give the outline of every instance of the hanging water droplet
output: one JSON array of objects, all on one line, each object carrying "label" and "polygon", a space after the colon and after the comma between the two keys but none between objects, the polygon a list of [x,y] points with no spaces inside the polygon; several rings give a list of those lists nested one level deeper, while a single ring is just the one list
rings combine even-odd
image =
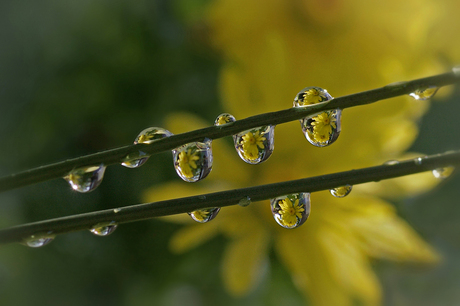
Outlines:
[{"label": "hanging water droplet", "polygon": [[352,188],[352,186],[350,185],[347,185],[343,186],[331,189],[330,192],[333,196],[338,198],[342,198],[346,196],[351,192]]},{"label": "hanging water droplet", "polygon": [[241,159],[250,164],[258,164],[268,159],[271,155],[273,151],[274,147],[274,126],[270,125],[256,128],[239,133],[233,136],[235,148],[237,152]]},{"label": "hanging water droplet", "polygon": [[213,157],[212,155],[211,140],[207,140],[204,142],[195,142],[187,144],[173,150],[173,154],[174,166],[177,173],[184,181],[191,182],[196,182],[206,177],[212,169]]},{"label": "hanging water droplet", "polygon": [[234,116],[228,113],[221,113],[216,119],[214,123],[215,126],[218,126],[226,124],[233,122],[237,121],[236,120]]},{"label": "hanging water droplet", "polygon": [[201,223],[205,223],[210,221],[216,217],[220,210],[220,206],[216,208],[210,208],[197,210],[192,212],[188,213],[194,221]]},{"label": "hanging water droplet", "polygon": [[295,228],[301,225],[306,221],[310,214],[310,193],[300,193],[298,194],[293,194],[275,198],[271,200],[271,207],[272,213],[276,222],[282,227],[290,229]]},{"label": "hanging water droplet", "polygon": [[[156,127],[151,127],[146,129],[145,129],[139,133],[134,142],[134,144],[149,144],[153,142],[163,138],[172,136],[173,134],[167,130],[162,128]],[[122,163],[123,166],[130,168],[135,168],[139,167],[145,163],[149,158],[146,153],[140,151],[137,152],[131,153],[127,155]]]},{"label": "hanging water droplet", "polygon": [[442,179],[444,179],[450,176],[453,172],[455,168],[451,166],[450,167],[438,168],[433,170],[432,172],[435,178]]},{"label": "hanging water droplet", "polygon": [[116,213],[120,212],[122,210],[118,208],[117,209],[113,209],[113,212]]},{"label": "hanging water droplet", "polygon": [[242,207],[246,207],[251,204],[251,198],[248,196],[247,196],[243,198],[238,202],[238,205]]},{"label": "hanging water droplet", "polygon": [[48,244],[49,243],[54,239],[54,236],[44,236],[32,235],[32,236],[24,241],[25,245],[30,246],[28,247],[36,248],[41,247]]},{"label": "hanging water droplet", "polygon": [[385,162],[384,161],[383,165],[394,165],[399,164],[399,161],[395,160],[389,160]]},{"label": "hanging water droplet", "polygon": [[430,86],[425,88],[415,90],[413,93],[410,93],[410,96],[417,100],[427,100],[433,97],[437,91],[438,89],[438,88],[434,86]]},{"label": "hanging water droplet", "polygon": [[95,225],[91,230],[89,231],[95,235],[100,236],[105,236],[109,235],[114,232],[118,225],[114,222],[111,222],[107,223],[100,223]]},{"label": "hanging water droplet", "polygon": [[84,167],[72,170],[69,174],[63,178],[71,185],[72,189],[76,190],[76,191],[84,193],[89,192],[97,188],[101,182],[103,178],[106,167],[102,164],[97,166]]}]

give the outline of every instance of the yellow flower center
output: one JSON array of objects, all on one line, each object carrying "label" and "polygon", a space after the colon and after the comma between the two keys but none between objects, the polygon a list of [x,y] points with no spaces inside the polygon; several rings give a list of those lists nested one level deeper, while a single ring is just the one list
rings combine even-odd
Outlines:
[{"label": "yellow flower center", "polygon": [[285,198],[285,199],[280,201],[279,204],[280,208],[279,212],[280,216],[281,216],[280,221],[283,225],[290,227],[294,226],[294,225],[299,221],[297,220],[302,218],[302,214],[305,210],[300,204],[299,206],[299,202],[298,198],[293,204],[289,198]]},{"label": "yellow flower center", "polygon": [[195,161],[199,160],[199,156],[197,156],[196,152],[192,153],[191,149],[188,149],[187,152],[185,151],[180,152],[178,160],[179,169],[182,175],[187,178],[192,178],[194,175],[192,169],[197,169],[197,165]]},{"label": "yellow flower center", "polygon": [[259,156],[259,148],[264,149],[265,147],[263,143],[263,141],[267,139],[261,135],[260,136],[260,131],[258,131],[254,133],[250,132],[246,133],[242,138],[243,142],[242,140],[243,155],[246,159],[251,160],[256,160]]}]

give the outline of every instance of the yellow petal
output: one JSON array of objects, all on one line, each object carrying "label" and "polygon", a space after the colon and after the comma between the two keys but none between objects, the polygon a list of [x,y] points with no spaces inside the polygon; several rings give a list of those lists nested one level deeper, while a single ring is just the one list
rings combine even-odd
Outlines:
[{"label": "yellow petal", "polygon": [[214,237],[218,233],[217,229],[219,225],[218,222],[209,222],[205,224],[199,224],[192,226],[188,226],[183,228],[176,232],[171,239],[170,244],[170,248],[172,252],[178,253],[182,253],[187,251],[201,244]]}]

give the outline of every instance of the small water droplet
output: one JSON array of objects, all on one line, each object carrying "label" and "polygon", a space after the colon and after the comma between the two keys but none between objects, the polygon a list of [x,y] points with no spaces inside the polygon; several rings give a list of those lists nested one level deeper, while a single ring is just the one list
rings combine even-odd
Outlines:
[{"label": "small water droplet", "polygon": [[230,123],[235,122],[236,120],[234,116],[228,113],[221,113],[216,119],[214,123],[215,126],[219,126]]},{"label": "small water droplet", "polygon": [[201,223],[205,223],[210,221],[216,217],[220,210],[220,206],[216,208],[210,208],[197,210],[192,212],[188,213],[194,221]]},{"label": "small water droplet", "polygon": [[282,227],[290,229],[295,228],[301,225],[306,221],[310,214],[310,193],[299,193],[278,197],[271,200],[271,207],[272,213],[276,222]]},{"label": "small water droplet", "polygon": [[[167,130],[159,127],[152,127],[145,129],[139,133],[134,142],[134,144],[148,144],[152,143],[157,140],[172,136],[173,134]],[[146,156],[146,153],[139,151],[127,155],[122,163],[123,166],[130,168],[136,168],[141,166],[148,160],[149,156]]]},{"label": "small water droplet", "polygon": [[352,186],[350,185],[347,185],[343,186],[331,189],[330,192],[333,196],[338,198],[342,198],[346,196],[351,192],[352,188]]},{"label": "small water droplet", "polygon": [[206,177],[212,169],[213,157],[212,155],[211,140],[207,140],[204,142],[195,142],[187,144],[173,150],[173,154],[174,166],[177,173],[185,182],[196,182]]},{"label": "small water droplet", "polygon": [[110,222],[108,223],[100,223],[95,225],[91,230],[89,231],[95,235],[100,236],[107,236],[114,232],[118,225],[114,222]]},{"label": "small water droplet", "polygon": [[64,177],[64,178],[70,185],[76,191],[84,193],[89,192],[97,188],[102,181],[106,167],[102,164],[97,166],[84,167],[72,170],[69,174]]},{"label": "small water droplet", "polygon": [[25,245],[30,246],[28,247],[36,248],[41,247],[50,243],[54,238],[54,236],[46,236],[36,235],[32,235],[32,236],[24,241]]},{"label": "small water droplet", "polygon": [[433,97],[437,91],[438,89],[437,87],[433,86],[429,86],[429,87],[418,89],[412,93],[410,93],[410,96],[417,100],[427,100]]},{"label": "small water droplet", "polygon": [[399,161],[395,160],[389,160],[385,162],[384,161],[383,165],[394,165],[399,164]]},{"label": "small water droplet", "polygon": [[440,179],[444,179],[448,177],[453,173],[454,169],[454,167],[450,166],[451,167],[438,168],[433,170],[432,172],[435,178]]},{"label": "small water droplet", "polygon": [[258,164],[268,159],[271,155],[274,149],[274,126],[270,125],[256,128],[239,133],[233,136],[235,148],[237,152],[241,159],[247,163],[252,164]]},{"label": "small water droplet", "polygon": [[116,213],[120,212],[122,210],[118,208],[116,209],[114,209],[113,212]]},{"label": "small water droplet", "polygon": [[417,165],[421,165],[423,160],[423,158],[421,157],[416,158],[414,159],[414,163]]},{"label": "small water droplet", "polygon": [[238,202],[238,205],[242,207],[246,207],[250,205],[251,203],[251,198],[248,196],[247,196],[243,198]]}]

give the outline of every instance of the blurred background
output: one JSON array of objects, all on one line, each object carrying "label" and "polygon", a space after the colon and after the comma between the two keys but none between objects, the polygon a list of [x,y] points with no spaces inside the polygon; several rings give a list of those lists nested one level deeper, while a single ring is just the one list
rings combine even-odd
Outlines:
[{"label": "blurred background", "polygon": [[[163,126],[165,117],[178,111],[196,114],[210,126],[218,114],[227,110],[221,99],[220,70],[230,62],[217,39],[213,40],[213,23],[208,20],[210,6],[218,5],[209,0],[141,1],[17,1],[3,0],[0,6],[0,176],[41,165],[132,143],[138,132],[149,126]],[[289,272],[273,251],[269,251],[267,270],[253,290],[242,296],[231,295],[224,287],[219,267],[228,240],[221,235],[184,254],[171,253],[168,246],[170,238],[183,225],[159,220],[121,225],[113,235],[103,238],[83,232],[62,235],[44,248],[34,249],[19,245],[0,245],[0,305],[308,305],[313,303],[298,290]],[[371,265],[382,285],[382,305],[458,305],[460,301],[460,238],[459,176],[455,175],[421,195],[392,201],[396,210],[445,260],[430,268],[376,260]],[[0,194],[0,224],[2,228],[34,221],[140,203],[147,188],[178,179],[173,169],[170,154],[164,153],[151,158],[142,168],[133,170],[118,166],[107,167],[103,183],[93,192],[84,195],[72,191],[64,180],[53,180]],[[430,154],[460,148],[460,142],[456,134],[460,129],[460,92],[458,88],[435,98],[425,115],[418,121],[419,135],[408,150]],[[449,55],[459,50],[449,50],[449,54],[436,54],[436,60],[446,63],[445,70],[432,71],[438,73],[449,70]],[[336,9],[325,15],[328,8],[316,8],[320,20],[337,17]],[[307,31],[338,31],[338,28],[309,24]],[[401,81],[406,74],[397,73],[388,75],[389,81]],[[428,17],[420,15],[419,27],[423,27]],[[258,19],[258,11],[251,11],[244,13]],[[350,70],[350,80],[340,80],[360,82]],[[388,16],[389,28],[395,21],[394,16]],[[299,10],[298,1],[293,1],[294,10]],[[284,109],[291,106],[291,100],[286,100]],[[345,87],[340,95],[352,93]],[[439,20],[448,18],[438,12]],[[445,25],[455,33],[454,25]],[[329,5],[345,3],[335,0]]]}]

